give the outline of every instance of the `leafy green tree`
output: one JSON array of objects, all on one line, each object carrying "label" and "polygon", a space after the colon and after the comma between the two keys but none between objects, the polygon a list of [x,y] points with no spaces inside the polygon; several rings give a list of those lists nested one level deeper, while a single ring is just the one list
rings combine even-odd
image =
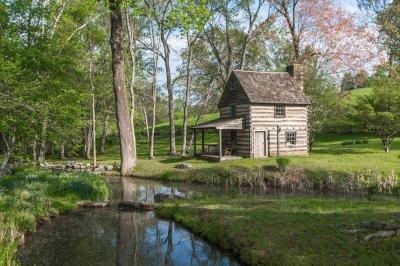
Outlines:
[{"label": "leafy green tree", "polygon": [[355,88],[356,88],[356,80],[354,76],[351,73],[347,72],[346,72],[343,77],[340,85],[341,91],[346,91],[351,90]]},{"label": "leafy green tree", "polygon": [[395,137],[400,135],[400,84],[398,79],[394,78],[387,78],[376,81],[378,82],[373,88],[373,93],[360,99],[356,106],[353,114],[355,119],[364,130],[368,133],[374,134],[380,138],[385,152],[389,152],[392,143]]}]

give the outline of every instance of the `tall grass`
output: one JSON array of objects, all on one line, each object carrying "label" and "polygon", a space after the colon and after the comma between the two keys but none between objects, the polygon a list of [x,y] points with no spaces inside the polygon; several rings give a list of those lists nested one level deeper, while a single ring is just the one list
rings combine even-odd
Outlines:
[{"label": "tall grass", "polygon": [[109,191],[106,181],[100,176],[87,173],[55,173],[48,171],[33,169],[20,169],[15,171],[11,175],[0,178],[0,265],[10,265],[15,264],[14,257],[21,237],[24,233],[36,231],[37,220],[46,219],[62,211],[68,210],[74,207],[76,201],[81,199],[98,200],[106,200],[109,196]]}]

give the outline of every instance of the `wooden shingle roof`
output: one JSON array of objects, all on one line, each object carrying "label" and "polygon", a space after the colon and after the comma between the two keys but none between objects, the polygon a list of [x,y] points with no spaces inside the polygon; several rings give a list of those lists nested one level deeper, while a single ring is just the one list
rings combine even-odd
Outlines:
[{"label": "wooden shingle roof", "polygon": [[213,120],[200,124],[199,124],[195,126],[191,128],[193,129],[243,129],[244,127],[244,118],[240,117],[235,117],[231,118],[221,118]]},{"label": "wooden shingle roof", "polygon": [[292,75],[287,72],[260,72],[248,71],[234,70],[231,75],[219,102],[218,107],[222,107],[234,104],[249,103],[272,104],[284,104],[309,105],[310,101],[303,91],[300,85]]}]

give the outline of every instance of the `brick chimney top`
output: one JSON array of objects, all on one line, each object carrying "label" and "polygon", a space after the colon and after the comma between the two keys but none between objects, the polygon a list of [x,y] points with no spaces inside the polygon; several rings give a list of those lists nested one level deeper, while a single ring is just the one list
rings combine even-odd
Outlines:
[{"label": "brick chimney top", "polygon": [[293,65],[288,65],[286,68],[286,72],[293,76],[296,81],[300,86],[303,91],[304,81],[304,69],[303,65],[299,64],[291,64]]}]

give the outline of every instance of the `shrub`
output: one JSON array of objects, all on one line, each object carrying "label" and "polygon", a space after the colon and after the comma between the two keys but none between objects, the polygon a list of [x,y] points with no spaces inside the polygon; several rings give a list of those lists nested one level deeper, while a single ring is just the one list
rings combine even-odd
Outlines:
[{"label": "shrub", "polygon": [[287,168],[290,164],[290,159],[285,157],[278,157],[276,160],[276,161],[278,165],[279,172],[283,173],[284,172],[285,172]]},{"label": "shrub", "polygon": [[365,139],[361,142],[364,144],[368,144],[369,142],[369,140],[367,139]]}]

